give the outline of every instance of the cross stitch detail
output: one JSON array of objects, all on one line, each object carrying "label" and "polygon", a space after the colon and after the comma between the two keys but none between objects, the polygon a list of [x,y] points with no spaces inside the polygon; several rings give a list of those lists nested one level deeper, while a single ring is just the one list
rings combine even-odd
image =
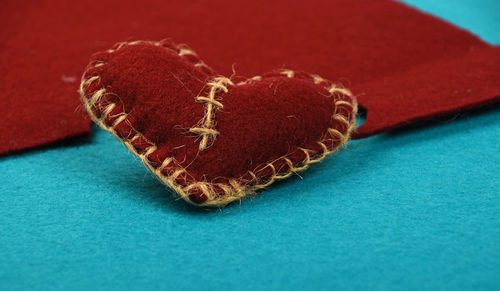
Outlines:
[{"label": "cross stitch detail", "polygon": [[215,110],[223,108],[223,104],[215,99],[216,94],[220,90],[227,94],[228,90],[227,85],[234,86],[233,82],[228,78],[224,77],[217,77],[212,80],[206,84],[210,87],[208,96],[200,96],[196,97],[196,101],[206,104],[206,112],[204,117],[201,121],[202,125],[198,127],[192,127],[189,131],[193,133],[198,134],[203,137],[199,145],[199,150],[201,151],[205,149],[209,146],[209,141],[210,139],[214,140],[219,133],[214,127],[214,120]]}]

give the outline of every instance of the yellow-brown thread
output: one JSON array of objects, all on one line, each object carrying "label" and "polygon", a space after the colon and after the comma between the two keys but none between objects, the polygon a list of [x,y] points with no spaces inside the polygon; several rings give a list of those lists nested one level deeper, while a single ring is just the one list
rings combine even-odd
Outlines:
[{"label": "yellow-brown thread", "polygon": [[237,85],[242,85],[256,81],[258,81],[262,80],[262,76],[259,76],[257,75],[243,81],[238,82]]},{"label": "yellow-brown thread", "polygon": [[229,179],[229,184],[235,189],[237,193],[235,194],[240,195],[244,195],[244,188],[238,183],[236,179],[232,178],[234,179]]},{"label": "yellow-brown thread", "polygon": [[283,70],[282,69],[281,74],[285,75],[289,78],[293,78],[295,76],[295,72],[291,70]]},{"label": "yellow-brown thread", "polygon": [[326,82],[324,81],[326,80],[321,77],[315,74],[311,75],[313,79],[313,83],[315,84],[319,84],[323,82]]},{"label": "yellow-brown thread", "polygon": [[214,128],[214,123],[213,119],[215,114],[215,109],[223,109],[223,104],[215,99],[218,91],[228,92],[227,84],[228,85],[234,86],[233,82],[228,78],[224,77],[216,77],[211,81],[207,83],[207,86],[210,87],[208,96],[196,96],[196,101],[206,104],[205,116],[202,120],[202,126],[198,127],[193,127],[189,129],[189,131],[196,134],[201,135],[202,139],[199,145],[199,150],[201,151],[207,148],[210,138],[215,139],[219,132]]},{"label": "yellow-brown thread", "polygon": [[155,146],[150,146],[152,147],[148,147],[145,152],[146,153],[141,154],[145,157],[146,157],[157,150],[157,147]]},{"label": "yellow-brown thread", "polygon": [[116,106],[116,104],[114,103],[109,104],[111,105],[106,106],[106,107],[103,111],[103,113],[101,117],[102,121],[103,119],[104,121],[109,114]]},{"label": "yellow-brown thread", "polygon": [[103,88],[95,92],[92,96],[90,100],[90,104],[92,105],[96,103],[104,95],[106,91],[107,90]]},{"label": "yellow-brown thread", "polygon": [[130,140],[129,138],[129,142],[133,142],[134,141],[138,138],[141,137],[141,134],[135,134]]},{"label": "yellow-brown thread", "polygon": [[335,86],[335,83],[328,88],[328,91],[331,93],[340,93],[348,96],[352,96],[352,95],[351,91],[345,88]]},{"label": "yellow-brown thread", "polygon": [[334,105],[338,106],[343,105],[352,106],[352,104],[346,101],[343,101],[341,100],[334,103],[336,104]]},{"label": "yellow-brown thread", "polygon": [[174,180],[180,175],[186,172],[187,171],[183,168],[181,169],[176,170],[171,176],[173,180],[174,178]]},{"label": "yellow-brown thread", "polygon": [[214,184],[217,186],[224,192],[224,195],[230,195],[234,192],[232,188],[229,185],[221,183]]},{"label": "yellow-brown thread", "polygon": [[125,120],[128,116],[128,114],[124,113],[120,115],[113,123],[112,128],[114,128],[120,123]]},{"label": "yellow-brown thread", "polygon": [[192,55],[197,56],[197,55],[193,50],[185,48],[181,48],[179,51],[178,55],[181,56],[188,55]]},{"label": "yellow-brown thread", "polygon": [[82,82],[83,86],[87,86],[89,85],[96,80],[99,79],[99,76],[93,76],[91,77],[83,82],[83,84]]},{"label": "yellow-brown thread", "polygon": [[252,171],[248,171],[248,172],[252,177],[253,180],[257,180],[257,178],[256,174]]},{"label": "yellow-brown thread", "polygon": [[[278,176],[275,172],[266,183],[249,186],[239,186],[237,190],[226,184],[221,183],[213,184],[202,182],[193,182],[184,186],[178,185],[175,179],[180,175],[187,172],[186,169],[175,163],[177,169],[172,175],[165,175],[157,168],[150,163],[147,157],[153,150],[146,154],[142,154],[130,143],[139,137],[143,137],[150,145],[155,146],[155,145],[138,132],[132,139],[124,139],[116,132],[114,128],[107,125],[101,118],[97,118],[92,108],[93,107],[85,93],[85,87],[100,77],[90,77],[89,79],[82,79],[80,86],[80,94],[85,107],[93,120],[104,129],[109,131],[127,147],[134,155],[138,156],[147,167],[163,182],[169,186],[188,202],[196,205],[217,206],[221,206],[249,195],[260,189],[264,188],[271,184],[276,180],[287,175]],[[345,144],[356,125],[357,104],[355,99],[352,95],[349,90],[345,89],[352,102],[348,103],[352,109],[352,122],[343,138],[344,144],[340,143],[330,150],[321,141],[317,142],[322,146],[323,150],[320,156],[312,159],[309,151],[315,152],[298,146],[297,149],[303,151],[306,157],[303,161],[297,163],[303,166],[293,168],[294,170],[299,171],[307,169],[309,164],[320,162],[329,154],[336,152],[339,148]],[[210,199],[201,204],[196,204],[191,201],[187,189],[191,190],[196,187],[203,192],[208,191]],[[213,185],[217,185],[225,194],[219,197],[213,190]],[[175,161],[175,158],[171,157],[165,159],[160,168],[164,168],[163,164],[167,165]],[[251,171],[248,171],[255,181],[259,178]],[[339,89],[329,93],[343,93]],[[156,42],[152,44],[159,46],[161,44]],[[286,155],[280,159],[288,159]],[[337,87],[324,88],[329,90]],[[120,116],[126,115],[123,111]],[[309,76],[314,80],[314,75]],[[207,190],[209,184],[211,190]],[[136,131],[132,126],[131,130]],[[116,50],[110,50],[112,53]],[[335,113],[332,119],[335,119]],[[288,170],[292,171],[292,167]]]},{"label": "yellow-brown thread", "polygon": [[173,158],[169,157],[165,159],[162,163],[158,169],[158,171],[161,171],[170,164],[173,160]]},{"label": "yellow-brown thread", "polygon": [[339,114],[335,114],[333,117],[333,119],[334,119],[343,123],[347,124],[349,127],[349,122],[344,116]]}]

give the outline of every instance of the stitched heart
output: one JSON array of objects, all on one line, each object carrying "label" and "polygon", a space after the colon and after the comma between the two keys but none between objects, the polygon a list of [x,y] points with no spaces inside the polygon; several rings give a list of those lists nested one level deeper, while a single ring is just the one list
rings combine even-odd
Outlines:
[{"label": "stitched heart", "polygon": [[336,151],[347,141],[355,123],[357,104],[350,91],[316,75],[290,70],[275,71],[250,78],[220,76],[198,58],[197,54],[185,45],[177,45],[167,39],[159,42],[139,41],[117,44],[112,49],[95,54],[82,77],[80,93],[84,105],[92,119],[103,128],[111,132],[148,166],[151,171],[187,201],[199,205],[223,205],[246,196],[268,186],[276,180],[288,177]]}]

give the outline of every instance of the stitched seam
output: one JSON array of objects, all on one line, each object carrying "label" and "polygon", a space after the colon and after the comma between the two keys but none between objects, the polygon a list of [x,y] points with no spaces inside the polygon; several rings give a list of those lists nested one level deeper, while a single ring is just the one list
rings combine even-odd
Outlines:
[{"label": "stitched seam", "polygon": [[[89,99],[85,92],[85,88],[101,77],[93,76],[86,79],[82,79],[79,92],[83,103],[91,118],[104,129],[111,132],[118,139],[123,142],[131,152],[141,159],[144,164],[163,182],[167,184],[185,200],[192,204],[200,206],[222,206],[235,200],[241,199],[253,193],[257,190],[267,187],[277,180],[287,178],[293,173],[305,170],[311,164],[320,162],[328,155],[338,151],[340,147],[345,145],[356,125],[357,103],[353,95],[349,90],[332,85],[324,88],[331,93],[340,93],[349,97],[352,102],[337,100],[335,103],[335,112],[331,119],[338,119],[339,114],[336,111],[338,106],[346,105],[351,107],[352,118],[345,135],[336,129],[330,128],[326,129],[328,133],[334,132],[340,140],[338,145],[330,149],[322,142],[329,139],[325,138],[317,142],[322,148],[322,152],[317,152],[313,150],[297,147],[297,150],[304,152],[306,158],[292,166],[292,161],[288,159],[288,155],[285,155],[270,163],[267,163],[266,167],[271,167],[273,174],[269,177],[267,182],[249,186],[240,184],[235,178],[228,178],[229,184],[195,181],[183,186],[177,183],[175,179],[180,175],[188,171],[177,163],[174,157],[167,157],[162,163],[160,167],[154,167],[149,161],[147,156],[157,150],[157,146],[150,141],[130,125],[131,130],[137,133],[130,139],[122,138],[116,131],[114,127],[125,120],[128,114],[124,112],[119,113],[120,117],[114,121],[113,126],[109,126],[105,122],[107,114],[99,118],[95,114],[92,108],[106,92],[100,93],[100,98],[93,98],[97,91]],[[200,204],[193,203],[189,198],[189,190],[199,188],[207,197],[207,201]],[[139,153],[132,142],[140,136],[151,145],[143,153]],[[288,172],[278,175],[273,163],[281,159],[283,159],[289,166]],[[176,169],[172,174],[168,175],[164,174],[162,170],[171,163],[175,164]],[[224,196],[214,197],[213,186],[217,186],[224,192]],[[310,75],[314,83],[326,82],[326,80],[316,75]],[[290,70],[284,70],[280,73],[290,78],[295,78],[294,72]],[[116,104],[112,103],[106,107],[103,111],[109,114]],[[256,76],[238,84],[256,80],[262,80],[262,76]],[[159,46],[162,42],[155,42],[139,41],[130,44],[145,43],[152,43]],[[259,183],[259,177],[252,171],[247,172]],[[111,53],[125,46],[120,44],[116,49],[107,51]],[[94,104],[88,101],[96,99]],[[204,64],[202,61],[193,64]],[[104,65],[100,61],[97,66]],[[114,106],[110,110],[109,106]],[[344,120],[348,121],[343,115]],[[314,158],[311,157],[320,154]]]},{"label": "stitched seam", "polygon": [[227,94],[228,90],[227,85],[234,85],[232,81],[228,78],[220,76],[215,78],[207,83],[207,86],[210,87],[208,96],[198,96],[194,99],[201,103],[205,103],[206,110],[204,118],[200,122],[202,126],[196,126],[189,129],[190,132],[200,135],[202,139],[199,145],[199,150],[201,151],[205,149],[209,146],[209,140],[214,140],[219,133],[215,128],[214,118],[216,109],[217,110],[223,109],[223,104],[215,99],[217,92],[222,91]]}]

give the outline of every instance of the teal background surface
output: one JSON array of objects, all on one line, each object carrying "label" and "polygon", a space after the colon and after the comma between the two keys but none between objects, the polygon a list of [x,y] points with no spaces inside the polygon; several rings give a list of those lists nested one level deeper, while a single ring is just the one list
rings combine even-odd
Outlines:
[{"label": "teal background surface", "polygon": [[[254,290],[258,289],[301,290],[500,290],[500,111],[498,106],[480,112],[460,114],[445,121],[350,142],[349,147],[299,176],[277,184],[253,199],[215,211],[199,210],[177,200],[111,135],[94,127],[92,137],[78,140],[67,145],[0,159],[0,290],[44,289],[57,290],[126,290],[158,288],[176,290]],[[405,2],[468,29],[490,43],[500,44],[500,1],[446,0],[448,1],[409,0]]]}]

